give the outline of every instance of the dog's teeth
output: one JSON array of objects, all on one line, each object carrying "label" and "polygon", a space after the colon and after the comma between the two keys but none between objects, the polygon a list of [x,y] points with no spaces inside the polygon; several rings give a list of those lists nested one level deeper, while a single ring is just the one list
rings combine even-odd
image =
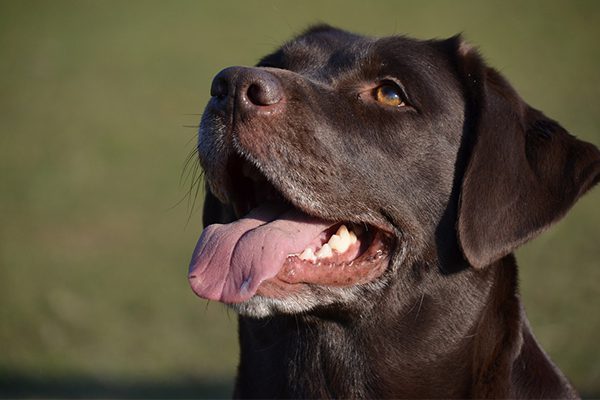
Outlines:
[{"label": "dog's teeth", "polygon": [[345,225],[341,225],[335,234],[331,236],[327,243],[323,244],[322,247],[315,252],[312,248],[308,247],[300,254],[294,254],[300,259],[306,261],[310,261],[314,263],[319,259],[329,258],[334,255],[334,251],[337,253],[343,253],[347,251],[351,245],[357,242],[357,236],[353,231],[349,231]]},{"label": "dog's teeth", "polygon": [[356,234],[352,231],[349,232],[349,237],[350,243],[351,245],[357,242],[357,238]]},{"label": "dog's teeth", "polygon": [[332,256],[333,254],[331,246],[327,243],[325,243],[315,254],[317,258],[327,258]]},{"label": "dog's teeth", "polygon": [[313,249],[309,247],[310,248],[307,248],[298,256],[300,259],[313,262],[316,261],[317,257],[314,253]]},{"label": "dog's teeth", "polygon": [[328,243],[333,251],[334,250],[339,253],[343,253],[344,252],[349,248],[350,244],[350,236],[346,233],[344,236],[332,235],[328,242]]},{"label": "dog's teeth", "polygon": [[345,238],[349,236],[349,232],[347,228],[343,223],[338,229],[336,233],[336,235],[340,236],[341,238]]},{"label": "dog's teeth", "polygon": [[332,235],[328,242],[332,249],[340,253],[347,251],[350,246],[357,242],[357,237],[355,233],[349,230],[345,225],[341,225],[338,229],[335,235]]}]

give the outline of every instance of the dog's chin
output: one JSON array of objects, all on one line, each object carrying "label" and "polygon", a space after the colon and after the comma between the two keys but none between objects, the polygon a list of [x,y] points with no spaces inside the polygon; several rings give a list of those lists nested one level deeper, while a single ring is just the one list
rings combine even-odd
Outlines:
[{"label": "dog's chin", "polygon": [[370,293],[378,293],[387,283],[386,277],[381,277],[365,284],[345,287],[306,285],[287,292],[284,296],[274,297],[257,294],[245,302],[227,305],[241,316],[253,318],[263,318],[281,314],[293,315],[310,313],[312,311],[326,309],[331,306],[342,306],[348,309],[355,309],[359,310],[365,307],[364,297]]},{"label": "dog's chin", "polygon": [[[291,294],[284,298],[274,298],[257,295],[242,303],[229,304],[228,306],[242,316],[254,318],[262,318],[272,316],[278,314],[296,314],[308,312],[318,306],[320,306],[323,299],[309,293],[304,294]],[[328,303],[333,304],[334,300]]]}]

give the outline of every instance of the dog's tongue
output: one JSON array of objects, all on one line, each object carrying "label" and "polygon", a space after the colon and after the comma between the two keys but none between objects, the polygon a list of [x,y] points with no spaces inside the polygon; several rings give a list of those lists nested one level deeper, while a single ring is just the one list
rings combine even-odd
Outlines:
[{"label": "dog's tongue", "polygon": [[206,227],[202,233],[194,251],[190,265],[188,279],[193,290],[199,297],[230,303],[244,302],[254,295],[260,283],[277,275],[288,255],[301,252],[306,247],[325,230],[335,224],[312,217],[295,210],[285,212],[281,208],[265,205],[253,210],[243,218],[226,225],[216,224]]}]

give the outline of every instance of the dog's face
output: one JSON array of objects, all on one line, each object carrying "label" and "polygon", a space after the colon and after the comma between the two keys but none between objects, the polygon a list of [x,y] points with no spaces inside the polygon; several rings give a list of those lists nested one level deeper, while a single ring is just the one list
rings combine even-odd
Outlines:
[{"label": "dog's face", "polygon": [[[501,77],[483,65],[477,54],[455,37],[444,41],[418,41],[402,37],[371,39],[327,27],[316,27],[287,44],[252,68],[231,67],[218,74],[212,84],[210,101],[201,120],[198,149],[207,184],[204,221],[208,225],[198,243],[190,267],[190,283],[199,296],[232,304],[241,313],[260,317],[275,312],[303,312],[326,305],[364,306],[366,297],[379,295],[391,282],[406,279],[406,271],[416,265],[434,266],[440,279],[444,279],[441,269],[458,270],[468,263],[480,268],[502,257],[563,214],[576,198],[598,179],[598,151],[570,137],[560,126],[524,104]],[[572,191],[560,195],[557,203],[542,205],[538,214],[518,202],[537,200],[530,186],[539,184],[541,191],[567,186]],[[564,146],[575,146],[582,155],[564,155]],[[535,161],[529,176],[518,171]],[[574,167],[567,175],[559,168],[566,163]],[[516,216],[508,216],[510,205],[517,206]],[[559,142],[557,150],[547,142]]]}]

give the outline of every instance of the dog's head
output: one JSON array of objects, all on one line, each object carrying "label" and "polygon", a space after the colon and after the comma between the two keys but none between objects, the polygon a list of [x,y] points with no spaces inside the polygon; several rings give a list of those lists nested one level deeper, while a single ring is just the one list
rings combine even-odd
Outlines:
[{"label": "dog's head", "polygon": [[486,66],[478,54],[457,36],[446,40],[419,41],[403,37],[368,38],[321,25],[311,29],[261,60],[256,68],[227,67],[214,78],[210,100],[201,121],[198,149],[206,180],[205,229],[193,254],[189,278],[194,290],[199,296],[232,304],[242,313],[259,317],[274,312],[304,312],[321,305],[364,303],[364,296],[375,295],[416,265],[434,266],[439,277],[468,268],[480,269],[495,262],[560,218],[578,198],[600,178],[600,151],[568,134],[562,127],[525,103],[496,71]]}]

